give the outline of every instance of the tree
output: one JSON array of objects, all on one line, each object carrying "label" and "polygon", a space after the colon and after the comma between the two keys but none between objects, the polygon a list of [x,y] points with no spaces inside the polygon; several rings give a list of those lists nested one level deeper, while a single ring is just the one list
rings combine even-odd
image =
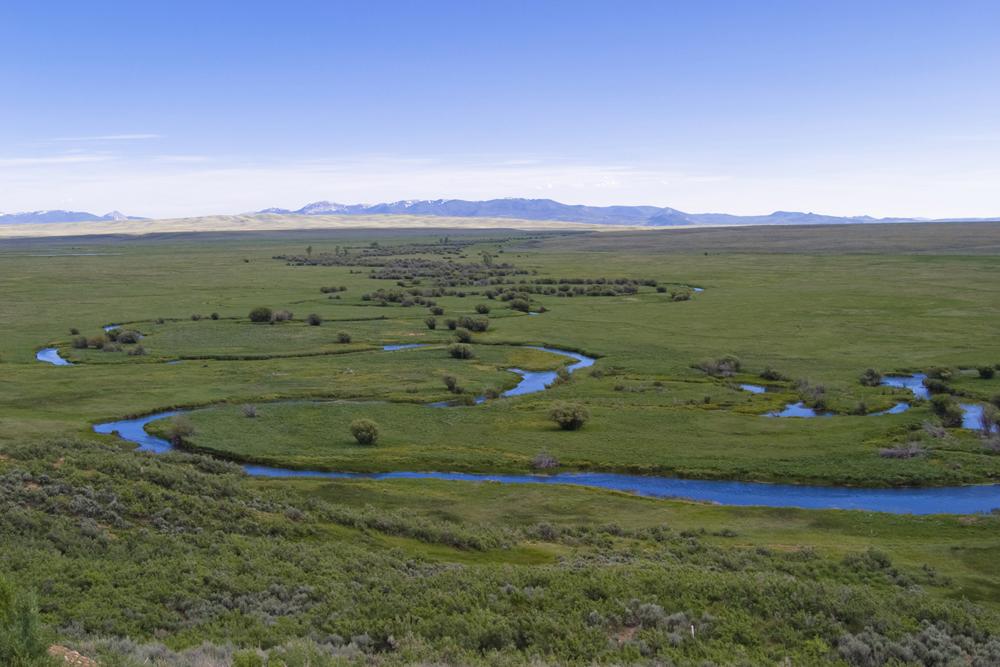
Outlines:
[{"label": "tree", "polygon": [[564,430],[579,430],[590,418],[590,412],[583,406],[578,404],[564,403],[556,403],[552,408],[550,412],[550,419],[557,423]]},{"label": "tree", "polygon": [[350,426],[350,430],[352,435],[359,444],[364,445],[375,445],[379,436],[379,427],[375,421],[365,418],[353,420]]},{"label": "tree", "polygon": [[262,323],[270,322],[274,313],[269,307],[258,307],[250,311],[249,318],[251,322]]}]

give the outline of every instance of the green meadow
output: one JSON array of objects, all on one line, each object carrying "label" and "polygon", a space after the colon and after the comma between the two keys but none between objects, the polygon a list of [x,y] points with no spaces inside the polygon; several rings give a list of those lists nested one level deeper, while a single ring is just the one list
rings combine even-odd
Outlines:
[{"label": "green meadow", "polygon": [[[254,479],[233,463],[250,462],[305,470],[535,472],[543,454],[557,472],[584,470],[716,479],[869,487],[980,484],[1000,481],[1000,445],[972,429],[941,428],[933,406],[898,388],[862,385],[863,371],[944,373],[942,392],[964,402],[1000,401],[1000,371],[983,378],[978,369],[1000,365],[1000,223],[629,232],[561,232],[401,230],[99,237],[6,241],[0,251],[0,289],[4,321],[0,352],[0,522],[5,548],[0,574],[37,599],[47,637],[113,665],[191,664],[208,655],[236,665],[443,664],[999,664],[1000,584],[992,566],[1000,552],[996,515],[932,516],[720,506],[571,487],[408,480]],[[91,430],[96,423],[188,407],[178,451],[158,457]],[[548,346],[592,355],[597,361],[538,393],[501,398],[521,380],[511,369],[558,371],[569,359],[525,346]],[[457,337],[447,321],[488,317],[488,329],[468,333],[469,359],[448,352]],[[555,403],[579,405],[591,415],[580,430],[561,430],[549,417]],[[833,416],[807,419],[764,416],[802,399]],[[375,445],[358,445],[349,428],[358,419],[375,420],[380,434]],[[258,306],[291,313],[288,320],[252,323],[248,314]],[[101,339],[108,324],[137,334],[135,343]],[[47,346],[74,365],[54,366],[34,359]],[[180,432],[175,420],[159,420],[149,430],[168,438]],[[903,400],[912,406],[900,414],[873,416]],[[486,396],[480,405],[430,406]],[[885,454],[911,445],[919,454],[901,458]],[[766,385],[768,393],[750,394],[741,383]],[[382,351],[397,344],[422,344],[416,349]]]}]

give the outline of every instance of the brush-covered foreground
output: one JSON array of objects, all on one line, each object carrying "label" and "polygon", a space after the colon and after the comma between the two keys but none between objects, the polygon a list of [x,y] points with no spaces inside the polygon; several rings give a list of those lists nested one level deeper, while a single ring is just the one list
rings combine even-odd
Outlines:
[{"label": "brush-covered foreground", "polygon": [[[868,367],[888,372],[944,370],[941,390],[967,401],[989,401],[1000,393],[1000,377],[978,372],[1000,362],[1000,262],[996,255],[1000,225],[918,225],[902,237],[893,225],[843,231],[854,254],[836,254],[833,230],[731,231],[638,234],[356,232],[22,242],[8,245],[0,259],[5,322],[0,348],[0,522],[5,540],[0,575],[38,600],[46,640],[77,648],[108,665],[229,665],[614,663],[713,664],[997,664],[1000,660],[1000,583],[991,566],[1000,552],[996,517],[897,517],[867,513],[721,508],[580,489],[423,481],[255,481],[219,458],[181,453],[152,456],[90,431],[92,423],[184,406],[195,408],[180,444],[225,458],[301,468],[365,471],[447,470],[528,472],[545,453],[546,467],[870,486],[989,482],[1000,476],[1000,445],[971,431],[940,427],[932,407],[901,390],[859,382]],[[465,407],[433,408],[428,403],[497,396],[520,379],[508,369],[555,370],[566,360],[522,345],[546,345],[585,352],[599,360],[543,392]],[[564,432],[548,416],[558,401],[582,406],[592,416],[582,429]],[[836,414],[822,419],[767,419],[763,414],[802,399]],[[448,354],[462,318],[489,320],[485,331],[469,332],[471,360]],[[378,422],[376,445],[357,445],[348,427],[361,418]],[[76,364],[57,368],[33,359],[45,345]],[[273,309],[274,323],[252,323],[247,314],[261,305]],[[870,416],[901,401],[914,405],[901,415]],[[909,458],[884,456],[883,449],[914,447]],[[772,389],[756,396],[739,389],[743,381]],[[383,345],[409,343],[427,347],[385,353]]]}]

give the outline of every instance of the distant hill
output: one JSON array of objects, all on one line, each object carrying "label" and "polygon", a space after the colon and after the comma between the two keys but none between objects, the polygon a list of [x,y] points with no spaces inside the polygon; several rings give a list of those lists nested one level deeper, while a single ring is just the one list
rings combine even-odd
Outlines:
[{"label": "distant hill", "polygon": [[451,199],[423,200],[407,200],[388,203],[346,205],[327,201],[314,202],[295,210],[276,208],[265,209],[257,212],[261,214],[304,215],[420,215],[455,217],[472,217],[513,218],[527,220],[543,220],[618,225],[667,226],[712,225],[792,225],[815,224],[857,224],[881,222],[914,222],[926,220],[915,218],[875,218],[868,216],[841,217],[807,212],[777,211],[768,215],[742,216],[719,213],[689,213],[667,207],[641,206],[600,206],[568,205],[548,199],[507,198],[478,201]]},{"label": "distant hill", "polygon": [[44,210],[38,211],[4,214],[0,214],[0,224],[49,223],[108,221],[141,220],[148,219],[134,216],[127,216],[118,211],[113,211],[103,215],[97,215],[86,212],[59,210]]}]

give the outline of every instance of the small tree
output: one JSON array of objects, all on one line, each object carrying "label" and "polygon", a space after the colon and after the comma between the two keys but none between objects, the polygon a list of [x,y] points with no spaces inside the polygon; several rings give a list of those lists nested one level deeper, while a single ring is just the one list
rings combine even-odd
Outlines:
[{"label": "small tree", "polygon": [[860,383],[864,386],[873,387],[880,385],[882,381],[882,375],[876,368],[867,368],[859,378]]},{"label": "small tree", "polygon": [[171,422],[167,432],[170,441],[176,446],[182,445],[185,439],[194,435],[195,431],[195,427],[188,417],[184,415],[174,416]]},{"label": "small tree", "polygon": [[1000,409],[991,404],[984,405],[980,414],[980,429],[983,434],[988,436],[1000,429]]},{"label": "small tree", "polygon": [[560,465],[558,460],[555,456],[545,451],[543,451],[536,454],[532,461],[532,467],[536,469],[550,469],[558,467]]},{"label": "small tree", "polygon": [[564,403],[557,403],[552,408],[550,412],[550,419],[555,422],[564,430],[579,430],[590,418],[590,412],[583,406],[578,404]]},{"label": "small tree", "polygon": [[463,393],[463,389],[459,386],[457,378],[453,376],[449,375],[445,375],[442,379],[445,385],[449,392],[457,394]]},{"label": "small tree", "polygon": [[337,333],[337,342],[342,344],[346,344],[352,342],[352,338],[350,334],[342,331]]},{"label": "small tree", "polygon": [[949,427],[957,427],[962,425],[963,416],[963,412],[960,406],[950,395],[944,394],[939,394],[932,397],[931,402],[931,408],[941,419],[944,426]]},{"label": "small tree", "polygon": [[141,338],[141,334],[133,330],[125,330],[119,332],[117,336],[117,342],[124,344],[137,344]]},{"label": "small tree", "polygon": [[260,323],[266,323],[272,321],[273,311],[267,307],[258,307],[250,311],[249,318],[251,322]]},{"label": "small tree", "polygon": [[0,664],[12,667],[39,667],[57,664],[47,654],[48,642],[41,624],[38,607],[34,597],[14,590],[13,586],[4,579],[0,578]]},{"label": "small tree", "polygon": [[461,344],[452,344],[448,349],[448,353],[452,358],[465,360],[474,358],[474,353],[472,349],[469,345]]},{"label": "small tree", "polygon": [[352,435],[359,444],[364,445],[375,445],[379,436],[379,427],[375,421],[365,418],[353,420],[350,426],[350,430]]},{"label": "small tree", "polygon": [[322,318],[318,314],[312,313],[307,316],[307,321],[310,326],[320,326],[322,323]]}]

